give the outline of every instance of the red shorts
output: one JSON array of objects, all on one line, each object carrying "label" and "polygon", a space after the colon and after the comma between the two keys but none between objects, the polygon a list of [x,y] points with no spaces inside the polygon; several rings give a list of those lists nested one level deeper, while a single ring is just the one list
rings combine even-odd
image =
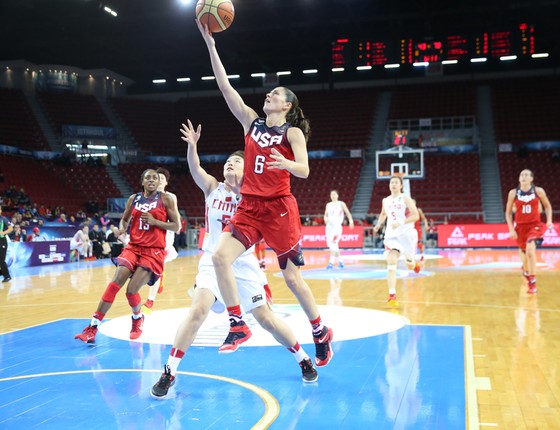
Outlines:
[{"label": "red shorts", "polygon": [[518,224],[514,227],[517,234],[517,245],[521,250],[525,251],[527,243],[531,241],[537,241],[543,238],[544,234],[546,230],[546,226],[540,222],[535,223],[528,223]]},{"label": "red shorts", "polygon": [[280,266],[284,270],[289,258],[296,265],[300,266],[304,264],[300,246],[301,226],[299,211],[296,199],[293,195],[289,195],[270,200],[266,200],[244,196],[235,213],[224,230],[229,231],[247,248],[264,239],[266,243],[277,255]]},{"label": "red shorts", "polygon": [[152,274],[149,284],[151,285],[160,278],[164,267],[165,249],[161,248],[144,247],[128,244],[122,251],[117,259],[118,265],[126,267],[132,272],[135,272],[136,268],[141,267],[151,272]]}]

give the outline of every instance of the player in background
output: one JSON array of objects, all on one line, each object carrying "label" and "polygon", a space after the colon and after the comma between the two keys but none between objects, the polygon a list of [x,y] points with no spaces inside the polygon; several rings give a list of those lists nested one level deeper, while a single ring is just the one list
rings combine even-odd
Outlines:
[{"label": "player in background", "polygon": [[[196,184],[204,193],[206,205],[205,216],[206,232],[202,246],[203,254],[200,258],[191,307],[177,330],[174,342],[160,379],[152,388],[151,393],[153,397],[160,399],[167,397],[169,388],[174,384],[179,363],[194,340],[198,331],[212,309],[216,313],[225,312],[225,307],[218,286],[216,272],[212,260],[212,256],[219,240],[226,221],[232,217],[238,205],[238,190],[243,176],[244,156],[243,151],[237,151],[229,156],[223,168],[224,182],[220,182],[201,167],[197,149],[197,145],[201,132],[200,124],[195,131],[190,120],[186,124],[182,124],[182,138],[187,144],[187,160],[191,174]],[[290,328],[274,314],[267,303],[266,293],[267,281],[251,247],[233,262],[232,268],[237,282],[244,312],[251,312],[260,325],[272,334],[274,338],[291,352],[301,367],[303,382],[315,382],[318,376],[309,357],[297,341]],[[234,352],[238,345],[234,348],[220,351],[226,353]]]},{"label": "player in background", "polygon": [[[164,277],[164,271],[161,276],[153,285],[149,286],[149,293],[148,298],[142,307],[142,312],[145,314],[150,314],[157,294],[162,294],[164,287],[163,281]],[[156,169],[159,176],[160,184],[158,187],[158,191],[168,194],[174,202],[175,206],[175,210],[179,213],[176,195],[166,190],[168,184],[170,179],[170,174],[167,169],[160,167]],[[165,263],[175,260],[177,258],[178,254],[174,246],[173,247],[176,232],[171,230],[167,230],[166,235],[165,257],[164,262]]]},{"label": "player in background", "polygon": [[[417,206],[418,213],[420,218],[413,224],[416,230],[418,235],[417,247],[420,252],[420,265],[422,266],[424,259],[424,250],[425,248],[423,240],[424,235],[423,234],[422,223],[424,227],[424,231],[428,232],[428,221],[422,209]],[[414,203],[417,204],[416,200],[413,198]]]},{"label": "player in background", "polygon": [[123,236],[130,225],[130,240],[117,259],[117,268],[113,278],[106,288],[88,326],[80,333],[74,337],[86,343],[94,343],[98,327],[110,309],[118,292],[130,277],[126,290],[126,296],[132,311],[132,328],[130,334],[130,339],[138,339],[142,333],[144,317],[141,311],[141,298],[139,292],[140,288],[147,283],[154,283],[161,275],[163,270],[165,254],[165,240],[166,230],[177,231],[180,226],[179,216],[175,208],[175,204],[170,196],[157,190],[159,183],[159,175],[155,169],[147,169],[142,173],[141,180],[143,191],[129,197],[119,225],[118,237]]},{"label": "player in background", "polygon": [[232,86],[215,46],[215,41],[207,26],[197,21],[197,25],[208,49],[214,75],[218,86],[231,112],[243,127],[245,142],[245,155],[244,176],[241,188],[242,199],[237,211],[228,224],[221,236],[213,257],[220,291],[226,303],[230,320],[230,332],[220,350],[229,349],[251,337],[250,329],[242,319],[240,304],[232,264],[246,250],[263,238],[276,254],[286,284],[298,300],[311,324],[316,349],[315,364],[319,366],[327,366],[333,355],[330,343],[333,337],[332,330],[323,324],[313,293],[301,275],[300,266],[304,265],[303,254],[299,243],[301,236],[301,222],[297,202],[290,189],[290,175],[307,179],[309,172],[307,141],[310,131],[309,121],[299,106],[299,101],[292,91],[284,87],[276,87],[266,95],[263,108],[266,117],[261,117],[251,108],[245,104],[241,96]]},{"label": "player in background", "polygon": [[259,265],[262,270],[266,270],[266,262],[265,255],[266,245],[265,241],[261,239],[260,241],[255,244],[255,254],[259,262]]},{"label": "player in background", "polygon": [[398,305],[396,294],[396,278],[397,264],[400,254],[404,255],[407,267],[417,273],[419,272],[421,268],[415,257],[418,238],[414,224],[419,218],[418,212],[414,200],[403,193],[403,179],[399,176],[394,176],[390,178],[389,187],[391,194],[382,200],[382,210],[379,216],[378,221],[374,228],[376,234],[387,219],[387,225],[385,230],[384,245],[386,250],[387,272],[387,280],[389,292],[389,297],[388,302],[393,306]]},{"label": "player in background", "polygon": [[[522,264],[522,272],[527,282],[528,294],[537,294],[536,273],[536,246],[542,241],[546,228],[553,229],[552,207],[544,189],[534,185],[534,173],[528,169],[523,169],[520,174],[518,187],[509,190],[505,216],[511,238],[517,241]],[[542,224],[539,203],[543,206],[546,218],[546,226]],[[513,214],[515,208],[515,223]]]},{"label": "player in background", "polygon": [[327,244],[330,250],[330,258],[326,269],[329,270],[333,269],[334,265],[338,264],[339,268],[344,268],[344,264],[340,259],[340,254],[339,243],[341,239],[343,229],[342,228],[344,217],[347,217],[350,228],[354,229],[354,224],[352,216],[346,204],[338,199],[339,195],[337,190],[331,190],[330,195],[331,201],[326,204],[324,219],[326,234],[326,238]]}]

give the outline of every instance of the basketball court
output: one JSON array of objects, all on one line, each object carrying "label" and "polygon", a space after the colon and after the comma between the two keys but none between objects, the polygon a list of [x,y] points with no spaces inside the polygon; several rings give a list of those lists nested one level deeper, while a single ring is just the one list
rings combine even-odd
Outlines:
[{"label": "basketball court", "polygon": [[[323,320],[334,329],[334,358],[329,365],[320,369],[317,383],[303,384],[299,367],[291,355],[248,317],[254,336],[234,354],[220,355],[216,350],[226,336],[228,325],[226,315],[210,315],[181,363],[177,380],[166,401],[151,398],[150,389],[160,376],[177,326],[192,301],[187,293],[195,278],[198,251],[182,251],[180,257],[166,266],[165,291],[158,297],[152,314],[146,316],[144,333],[138,341],[129,341],[130,312],[123,294],[119,294],[92,347],[72,338],[85,327],[115,269],[108,260],[63,264],[13,274],[13,282],[0,286],[0,427],[4,429],[41,428],[91,428],[140,429],[144,428],[259,429],[363,428],[394,429],[560,428],[557,337],[560,315],[556,290],[560,264],[560,250],[539,250],[538,296],[526,295],[516,250],[499,250],[434,250],[427,254],[426,269],[419,274],[410,273],[399,263],[398,307],[388,307],[384,264],[379,253],[360,250],[343,251],[345,269],[326,270],[329,252],[321,250],[306,251],[303,274],[315,294]],[[308,321],[293,296],[285,286],[272,253],[267,251],[267,275],[275,298],[274,311],[291,326],[307,354],[315,355]]]}]

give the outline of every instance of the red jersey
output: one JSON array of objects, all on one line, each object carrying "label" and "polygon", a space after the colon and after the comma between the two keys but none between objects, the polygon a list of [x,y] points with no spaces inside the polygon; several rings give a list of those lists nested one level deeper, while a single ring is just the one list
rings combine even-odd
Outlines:
[{"label": "red jersey", "polygon": [[539,204],[540,200],[533,185],[527,192],[522,191],[518,185],[514,202],[515,210],[515,223],[518,224],[539,223],[541,220],[539,209]]},{"label": "red jersey", "polygon": [[265,163],[275,160],[270,156],[273,148],[277,150],[288,160],[295,161],[295,157],[287,138],[287,131],[291,126],[288,122],[281,126],[267,127],[265,118],[256,118],[245,137],[244,172],[243,183],[241,189],[241,195],[270,198],[282,197],[291,194],[290,185],[290,173],[286,170],[268,169]]},{"label": "red jersey", "polygon": [[130,244],[142,247],[157,248],[165,249],[166,245],[166,230],[147,224],[143,223],[140,217],[142,213],[149,212],[154,218],[163,222],[168,222],[168,217],[167,210],[164,205],[161,192],[157,191],[152,197],[145,197],[142,192],[138,193],[134,199],[132,205],[132,210],[130,226]]}]

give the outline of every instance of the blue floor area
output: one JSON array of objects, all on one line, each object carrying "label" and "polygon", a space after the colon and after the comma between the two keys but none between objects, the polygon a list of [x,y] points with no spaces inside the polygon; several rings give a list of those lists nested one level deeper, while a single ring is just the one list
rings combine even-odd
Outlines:
[{"label": "blue floor area", "polygon": [[[0,336],[0,429],[44,429],[248,429],[252,428],[289,429],[466,429],[466,413],[464,328],[459,326],[423,326],[409,325],[388,334],[334,343],[336,353],[329,366],[318,369],[319,381],[312,384],[303,384],[299,366],[287,351],[279,346],[241,348],[233,354],[221,355],[212,347],[191,347],[182,362],[176,384],[167,400],[155,400],[150,395],[150,388],[158,379],[169,351],[169,346],[117,340],[99,333],[95,346],[87,346],[72,338],[88,324],[88,320],[62,320]],[[307,352],[314,355],[313,346],[306,346]]]}]

